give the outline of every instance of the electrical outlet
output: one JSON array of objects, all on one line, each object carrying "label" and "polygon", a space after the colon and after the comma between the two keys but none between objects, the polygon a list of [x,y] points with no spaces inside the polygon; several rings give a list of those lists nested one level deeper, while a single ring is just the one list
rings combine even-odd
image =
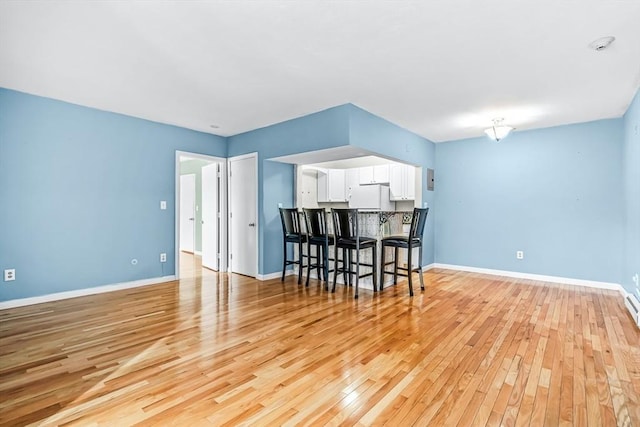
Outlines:
[{"label": "electrical outlet", "polygon": [[524,259],[524,252],[522,251],[517,251],[516,254],[516,258],[520,260]]},{"label": "electrical outlet", "polygon": [[166,253],[161,253],[160,256],[160,262],[163,263],[167,261]]},{"label": "electrical outlet", "polygon": [[9,281],[13,281],[15,280],[15,276],[16,274],[15,269],[5,269],[4,272],[4,280],[5,282]]}]

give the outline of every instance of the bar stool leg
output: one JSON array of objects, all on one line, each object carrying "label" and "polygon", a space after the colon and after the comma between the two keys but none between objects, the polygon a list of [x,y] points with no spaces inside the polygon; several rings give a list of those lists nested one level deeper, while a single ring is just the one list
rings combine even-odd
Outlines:
[{"label": "bar stool leg", "polygon": [[342,262],[343,268],[342,270],[344,283],[346,287],[348,284],[348,280],[347,276],[346,263],[348,259],[346,249],[343,248],[342,253]]},{"label": "bar stool leg", "polygon": [[408,276],[408,282],[410,294],[410,297],[414,295],[413,291],[412,282],[413,269],[412,264],[412,246],[410,243],[408,246],[408,272],[407,270]]},{"label": "bar stool leg", "polygon": [[[336,287],[337,277],[339,269],[339,252],[337,248],[337,246],[335,250],[334,271],[333,280],[332,293],[335,293]],[[344,262],[344,250],[343,252],[343,264]]]},{"label": "bar stool leg", "polygon": [[421,265],[422,259],[422,252],[423,250],[422,245],[421,243],[419,250],[419,273],[421,288],[421,290],[425,290],[424,284],[423,273]]},{"label": "bar stool leg", "polygon": [[283,252],[283,268],[281,281],[284,281],[285,277],[287,262],[287,244],[286,239],[283,244],[284,249]]},{"label": "bar stool leg", "polygon": [[[325,283],[325,290],[328,291],[329,281],[329,249],[328,245],[325,244],[323,247],[324,265],[324,269],[323,271]],[[335,268],[335,262],[334,264],[334,270]]]},{"label": "bar stool leg", "polygon": [[328,246],[324,245],[323,246],[323,277],[325,282],[328,281],[329,260],[329,250]]},{"label": "bar stool leg", "polygon": [[377,280],[378,282],[377,261],[377,244],[372,247],[373,254],[372,255],[372,275],[373,287],[374,293],[377,292],[378,285]]},{"label": "bar stool leg", "polygon": [[321,259],[322,261],[321,252],[321,246],[317,244],[316,249],[316,268],[317,278],[320,282],[322,280],[321,267]]},{"label": "bar stool leg", "polygon": [[356,249],[356,254],[355,275],[355,288],[354,299],[358,299],[359,281],[359,270],[360,262],[359,264],[360,258],[360,251]]},{"label": "bar stool leg", "polygon": [[379,290],[382,291],[384,282],[385,274],[385,245],[383,244],[382,243],[381,250],[380,272],[380,275]]},{"label": "bar stool leg", "polygon": [[305,286],[308,287],[309,285],[309,281],[311,270],[311,256],[310,258],[311,250],[311,246],[309,242],[307,244],[307,252],[309,255],[307,267],[307,273],[306,282]]},{"label": "bar stool leg", "polygon": [[299,257],[298,261],[299,265],[298,280],[298,284],[301,284],[302,280],[302,271],[304,266],[303,263],[303,245],[302,243],[298,243],[298,247]]},{"label": "bar stool leg", "polygon": [[394,263],[393,282],[394,286],[397,284],[398,268],[399,248],[396,245],[394,252]]}]

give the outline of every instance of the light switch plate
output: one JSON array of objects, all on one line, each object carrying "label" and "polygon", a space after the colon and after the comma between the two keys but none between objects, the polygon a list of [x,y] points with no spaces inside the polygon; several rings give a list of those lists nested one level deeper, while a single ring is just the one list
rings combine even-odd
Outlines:
[{"label": "light switch plate", "polygon": [[164,201],[160,201],[160,209],[162,210],[166,210],[167,208],[167,202],[163,200]]}]

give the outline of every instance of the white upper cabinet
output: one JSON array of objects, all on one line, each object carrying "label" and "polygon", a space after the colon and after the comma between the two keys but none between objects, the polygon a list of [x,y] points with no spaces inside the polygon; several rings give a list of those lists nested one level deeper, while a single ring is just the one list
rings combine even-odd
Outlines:
[{"label": "white upper cabinet", "polygon": [[317,202],[346,202],[347,200],[346,183],[345,170],[339,169],[318,169],[317,190]]},{"label": "white upper cabinet", "polygon": [[415,167],[407,165],[402,165],[399,164],[395,165],[390,165],[389,170],[390,200],[394,201],[411,200],[415,200]]},{"label": "white upper cabinet", "polygon": [[378,166],[359,167],[359,181],[360,185],[379,184],[389,184],[390,180],[390,172],[389,165],[376,165]]}]

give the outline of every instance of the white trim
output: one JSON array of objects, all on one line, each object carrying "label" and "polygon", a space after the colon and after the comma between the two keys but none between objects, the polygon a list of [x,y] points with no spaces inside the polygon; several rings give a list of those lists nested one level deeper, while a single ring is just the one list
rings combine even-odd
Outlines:
[{"label": "white trim", "polygon": [[[622,296],[633,295],[627,292],[620,284],[607,282],[594,281],[556,276],[551,276],[527,273],[482,268],[466,266],[438,263],[432,263],[422,267],[422,271],[425,272],[434,269],[443,269],[470,272],[498,276],[517,278],[556,283],[619,291]],[[265,275],[259,275],[258,280],[269,280],[277,277],[281,277],[281,272],[276,272]],[[286,275],[297,275],[297,270],[287,270]],[[315,270],[311,272],[311,278],[316,278]],[[341,275],[337,280],[340,284]],[[303,277],[306,277],[306,272],[303,272]],[[363,287],[367,289],[367,284]]]},{"label": "white trim", "polygon": [[257,160],[258,154],[258,152],[250,152],[252,153],[248,153],[231,157],[227,158],[227,160],[241,160],[255,157]]},{"label": "white trim", "polygon": [[[282,272],[273,272],[275,273],[265,274],[266,275],[258,274],[255,278],[260,281],[265,281],[283,277],[282,276]],[[293,275],[296,274],[297,276],[297,272],[294,272],[294,270],[287,270],[285,274],[285,276]]]},{"label": "white trim", "polygon": [[616,290],[620,292],[624,295],[623,287],[617,283],[603,282],[563,277],[534,274],[502,270],[498,270],[483,268],[455,265],[438,263],[434,263],[432,268],[436,268],[463,271],[500,276],[550,282],[603,289]]},{"label": "white trim", "polygon": [[202,254],[202,251],[194,251],[194,255],[196,256],[200,256],[201,258]]},{"label": "white trim", "polygon": [[176,275],[167,276],[145,279],[100,286],[76,290],[56,293],[32,297],[18,299],[0,302],[0,310],[36,304],[61,300],[83,296],[98,294],[133,288],[169,282],[176,280]]},{"label": "white trim", "polygon": [[426,265],[422,267],[422,271],[425,272],[437,267],[435,263],[431,263],[431,264]]},{"label": "white trim", "polygon": [[227,248],[228,244],[227,239],[227,211],[227,179],[226,175],[227,159],[225,158],[197,153],[176,150],[175,155],[175,174],[174,209],[175,213],[174,226],[174,268],[176,279],[179,279],[180,266],[179,231],[179,224],[180,212],[179,208],[180,194],[180,156],[209,161],[213,163],[218,163],[221,165],[220,198],[220,207],[221,219],[220,226],[221,232],[220,239],[220,260],[219,271],[226,271],[227,267]]}]

